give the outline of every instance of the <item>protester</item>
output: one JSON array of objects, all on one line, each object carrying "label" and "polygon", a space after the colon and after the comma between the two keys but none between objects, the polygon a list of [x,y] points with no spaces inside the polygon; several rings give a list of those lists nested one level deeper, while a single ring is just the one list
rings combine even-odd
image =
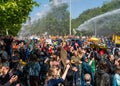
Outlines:
[{"label": "protester", "polygon": [[12,54],[12,47],[13,37],[11,36],[7,36],[3,38],[5,45],[5,49],[7,52],[10,58],[11,58]]},{"label": "protester", "polygon": [[116,68],[116,72],[113,79],[113,86],[120,86],[120,66],[117,66]]},{"label": "protester", "polygon": [[[13,74],[18,76],[17,80],[11,85],[17,86],[15,85],[21,86],[19,85],[28,86],[39,86],[50,85],[54,86],[53,84],[59,85],[57,84],[60,83],[60,85],[69,86],[82,86],[86,85],[99,86],[111,86],[117,83],[115,82],[119,79],[115,77],[119,75],[118,71],[118,69],[116,73],[115,70],[120,64],[119,54],[120,54],[119,50],[119,46],[117,47],[114,46],[115,50],[114,49],[115,53],[112,53],[113,49],[113,45],[107,43],[107,47],[101,47],[99,43],[91,42],[88,41],[89,37],[83,36],[85,37],[69,36],[71,37],[67,36],[64,38],[62,36],[58,36],[54,39],[47,36],[38,35],[37,39],[32,36],[28,36],[22,39],[22,40],[18,38],[13,39],[15,38],[11,36],[0,36],[0,70],[4,68],[4,72],[2,71],[3,72],[0,71],[0,75],[2,75],[2,77],[0,77],[0,84],[3,85],[9,82],[9,81]],[[106,37],[102,37],[103,40],[102,43],[106,44],[106,39],[110,39]],[[13,51],[11,45],[15,45],[16,43],[17,47],[13,46]],[[69,63],[66,62],[67,59],[69,59]],[[68,64],[71,65],[69,69]],[[53,80],[57,81],[56,84]],[[63,71],[67,70],[67,73]],[[119,83],[116,84],[119,86]],[[62,49],[61,51],[61,47],[62,45]]]},{"label": "protester", "polygon": [[110,76],[108,73],[109,70],[108,65],[105,61],[101,60],[99,64],[98,68],[95,74],[95,86],[113,86],[109,83],[111,82],[110,79],[111,81]]},{"label": "protester", "polygon": [[74,77],[74,73],[79,70],[75,67],[73,66],[72,65],[70,61],[71,60],[67,60],[66,63],[67,64],[71,65],[71,66],[69,70],[68,71],[67,76],[66,74],[66,78],[64,82],[64,86],[73,86],[74,82],[73,84]]},{"label": "protester", "polygon": [[0,86],[11,86],[11,84],[15,82],[17,80],[18,76],[13,75],[8,82],[3,85],[1,83]]},{"label": "protester", "polygon": [[74,54],[71,58],[71,64],[78,69],[77,70],[77,71],[74,72],[74,84],[77,85],[77,82],[80,77],[81,73],[81,68],[82,70],[81,65],[82,63],[80,55],[79,57],[79,52],[76,50],[75,49]]},{"label": "protester", "polygon": [[63,83],[66,77],[68,71],[70,67],[70,65],[67,65],[63,74],[60,78],[59,75],[60,77],[60,69],[56,70],[58,69],[52,69],[52,68],[48,71],[47,76],[46,82],[47,86],[58,86],[58,84]]},{"label": "protester", "polygon": [[88,62],[88,57],[86,57],[85,54],[82,58],[82,66],[81,79],[81,84],[83,85],[85,83],[85,79],[84,78],[85,74],[88,74],[86,73],[90,74],[91,78],[91,85],[94,86],[94,75],[90,66]]},{"label": "protester", "polygon": [[115,62],[115,58],[114,55],[110,53],[108,57],[107,63],[108,65],[109,71],[108,72],[110,76],[110,78],[111,86],[112,86],[113,82],[112,84],[114,73],[115,75],[115,64],[114,66]]},{"label": "protester", "polygon": [[10,77],[14,74],[10,74],[10,69],[8,65],[6,64],[2,64],[1,73],[0,83],[3,84],[7,83],[10,79]]},{"label": "protester", "polygon": [[120,50],[118,49],[116,50],[115,59],[120,58]]},{"label": "protester", "polygon": [[30,80],[30,86],[38,86],[38,82],[40,69],[40,64],[38,63],[36,55],[31,55],[30,57],[30,61],[26,66],[26,68],[29,74]]},{"label": "protester", "polygon": [[12,69],[16,69],[19,64],[19,60],[20,60],[18,53],[19,55],[18,51],[14,51],[13,54],[12,58],[11,56],[11,61],[10,65],[11,69],[14,68]]},{"label": "protester", "polygon": [[116,66],[120,66],[120,58],[116,58],[115,61],[114,65]]},{"label": "protester", "polygon": [[85,84],[84,82],[83,86],[92,86],[91,83],[91,78],[90,74],[85,74],[84,79],[85,77]]}]

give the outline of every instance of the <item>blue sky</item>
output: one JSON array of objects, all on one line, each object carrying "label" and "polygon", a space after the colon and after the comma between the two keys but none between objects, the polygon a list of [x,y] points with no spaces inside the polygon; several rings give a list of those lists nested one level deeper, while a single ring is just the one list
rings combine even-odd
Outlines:
[{"label": "blue sky", "polygon": [[[84,11],[88,9],[89,9],[102,6],[103,4],[103,3],[111,1],[112,0],[71,0],[71,16],[72,18],[76,18]],[[49,2],[49,0],[36,0],[39,4],[40,2],[40,6],[38,7],[34,7],[32,12],[30,13],[30,17],[33,18],[43,14],[44,16],[43,12],[46,13],[44,11],[48,9],[50,7],[47,6]],[[69,6],[69,0],[61,0],[63,1],[67,3],[68,3]]]}]

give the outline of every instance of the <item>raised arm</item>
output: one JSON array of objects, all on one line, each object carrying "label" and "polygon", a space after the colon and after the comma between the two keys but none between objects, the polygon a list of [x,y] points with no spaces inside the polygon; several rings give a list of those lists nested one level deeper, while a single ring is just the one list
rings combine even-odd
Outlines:
[{"label": "raised arm", "polygon": [[62,76],[62,79],[65,80],[67,73],[70,67],[69,63],[66,67],[66,68]]}]

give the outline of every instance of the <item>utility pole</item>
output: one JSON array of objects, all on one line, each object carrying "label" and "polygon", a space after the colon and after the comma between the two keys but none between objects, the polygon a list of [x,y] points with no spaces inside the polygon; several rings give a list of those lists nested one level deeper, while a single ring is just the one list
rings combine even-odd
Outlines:
[{"label": "utility pole", "polygon": [[70,7],[70,14],[69,19],[70,17],[69,26],[69,33],[71,36],[71,0],[69,1]]}]

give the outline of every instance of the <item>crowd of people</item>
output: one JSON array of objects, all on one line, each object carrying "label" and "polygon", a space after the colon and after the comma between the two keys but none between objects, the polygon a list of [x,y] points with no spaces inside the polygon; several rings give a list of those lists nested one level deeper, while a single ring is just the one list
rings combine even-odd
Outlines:
[{"label": "crowd of people", "polygon": [[[115,45],[111,40],[109,37],[101,37],[97,38],[100,39],[101,43],[105,44],[106,46],[105,48],[97,47],[95,42],[90,42],[87,40],[91,37],[82,37],[76,36],[68,37],[70,36],[62,37],[64,36],[59,36],[52,38],[49,36],[40,36],[38,40],[38,38],[30,37],[26,37],[25,39],[21,39],[11,36],[0,36],[0,86],[120,86],[120,47]],[[95,45],[93,46],[90,45]]]}]

